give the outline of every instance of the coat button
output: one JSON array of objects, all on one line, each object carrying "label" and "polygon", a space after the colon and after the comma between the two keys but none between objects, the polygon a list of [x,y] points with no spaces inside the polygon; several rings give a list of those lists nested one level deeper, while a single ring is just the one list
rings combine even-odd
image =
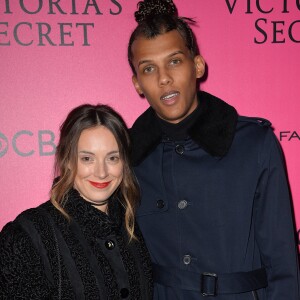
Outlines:
[{"label": "coat button", "polygon": [[129,290],[126,288],[122,288],[120,291],[120,295],[122,299],[123,297],[123,299],[128,297],[129,293]]},{"label": "coat button", "polygon": [[160,209],[162,209],[165,205],[164,201],[160,199],[160,200],[157,201],[157,207]]},{"label": "coat button", "polygon": [[188,203],[186,200],[182,200],[178,202],[178,208],[181,209],[185,209],[187,207]]},{"label": "coat button", "polygon": [[182,155],[184,152],[184,146],[182,145],[176,145],[175,150],[177,154]]},{"label": "coat button", "polygon": [[183,259],[183,263],[186,265],[189,265],[191,262],[191,256],[189,255],[184,255]]},{"label": "coat button", "polygon": [[110,250],[114,249],[115,245],[115,244],[112,240],[108,240],[106,241],[105,242],[105,247],[109,250]]}]

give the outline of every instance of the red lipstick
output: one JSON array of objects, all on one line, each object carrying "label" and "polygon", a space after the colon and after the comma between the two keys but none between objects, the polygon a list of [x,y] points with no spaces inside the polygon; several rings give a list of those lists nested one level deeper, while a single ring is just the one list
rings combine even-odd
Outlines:
[{"label": "red lipstick", "polygon": [[100,183],[98,182],[89,181],[90,184],[95,187],[99,189],[103,189],[107,187],[110,183],[112,181]]}]

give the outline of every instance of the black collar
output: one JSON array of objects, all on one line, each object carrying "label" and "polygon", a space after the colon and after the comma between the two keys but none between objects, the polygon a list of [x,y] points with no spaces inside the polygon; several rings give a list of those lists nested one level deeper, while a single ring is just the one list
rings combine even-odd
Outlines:
[{"label": "black collar", "polygon": [[[190,137],[208,153],[213,156],[221,157],[225,156],[231,146],[235,131],[238,115],[235,109],[220,99],[208,93],[202,91],[198,93],[198,100],[201,107],[201,112],[193,125],[188,132]],[[137,119],[130,130],[133,146],[132,157],[133,165],[135,166],[142,162],[155,148],[161,141],[162,137],[162,131],[154,110],[150,107]]]},{"label": "black collar", "polygon": [[98,238],[105,237],[119,230],[124,218],[124,211],[117,197],[112,196],[109,200],[108,205],[108,214],[107,214],[96,208],[89,202],[82,198],[78,191],[72,188],[67,195],[67,200],[64,206],[64,208],[71,218],[71,220],[74,219],[84,230],[89,236],[100,237]]}]

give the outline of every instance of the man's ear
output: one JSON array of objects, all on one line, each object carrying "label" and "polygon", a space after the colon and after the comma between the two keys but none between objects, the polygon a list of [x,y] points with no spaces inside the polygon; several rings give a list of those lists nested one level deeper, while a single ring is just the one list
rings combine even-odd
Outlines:
[{"label": "man's ear", "polygon": [[196,78],[200,78],[203,77],[203,76],[205,72],[205,62],[202,56],[200,55],[198,55],[194,57],[194,61],[196,70]]},{"label": "man's ear", "polygon": [[135,88],[138,94],[142,95],[143,93],[143,92],[139,84],[136,76],[134,74],[132,77],[132,81]]}]

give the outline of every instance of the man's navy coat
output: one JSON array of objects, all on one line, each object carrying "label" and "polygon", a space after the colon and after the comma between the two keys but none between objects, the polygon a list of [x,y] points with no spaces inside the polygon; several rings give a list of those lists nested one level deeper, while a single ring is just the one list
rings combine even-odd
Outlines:
[{"label": "man's navy coat", "polygon": [[[201,91],[198,98],[202,113],[189,132],[189,137],[183,140],[173,140],[163,135],[152,107],[138,118],[131,130],[134,145],[133,158],[136,166],[135,170],[141,189],[142,197],[137,219],[142,231],[154,263],[170,274],[155,282],[155,299],[165,300],[184,299],[205,299],[200,291],[201,273],[206,272],[217,274],[253,271],[262,267],[266,269],[268,286],[257,290],[232,294],[218,294],[218,283],[216,287],[216,296],[208,299],[258,300],[299,300],[299,286],[297,254],[290,197],[281,150],[268,121],[254,118],[238,117],[235,109],[216,97]],[[179,270],[190,276],[183,279],[170,278]],[[189,286],[189,278],[200,285],[195,289],[194,285]]]}]

